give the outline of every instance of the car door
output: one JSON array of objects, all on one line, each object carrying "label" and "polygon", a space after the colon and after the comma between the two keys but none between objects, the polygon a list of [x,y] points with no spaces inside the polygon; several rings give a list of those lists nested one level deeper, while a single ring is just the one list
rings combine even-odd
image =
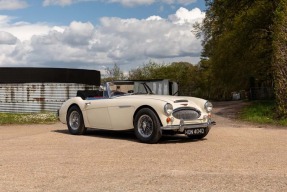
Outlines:
[{"label": "car door", "polygon": [[125,130],[132,129],[133,127],[133,116],[135,109],[136,108],[127,101],[121,100],[121,102],[117,102],[116,99],[109,105],[108,109],[110,117],[112,129],[115,130]]},{"label": "car door", "polygon": [[87,118],[91,127],[93,128],[106,129],[110,129],[112,128],[109,114],[108,107],[109,103],[111,99],[100,99],[96,100],[87,100],[86,103],[86,109],[85,107]]}]

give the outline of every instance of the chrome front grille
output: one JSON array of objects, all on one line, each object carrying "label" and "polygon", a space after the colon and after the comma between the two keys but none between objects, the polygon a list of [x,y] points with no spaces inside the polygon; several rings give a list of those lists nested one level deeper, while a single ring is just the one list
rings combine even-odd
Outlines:
[{"label": "chrome front grille", "polygon": [[194,108],[189,107],[185,107],[183,108],[178,108],[173,111],[173,114],[172,114],[174,118],[178,119],[189,120],[193,120],[197,119],[201,116],[201,112],[198,110]]}]

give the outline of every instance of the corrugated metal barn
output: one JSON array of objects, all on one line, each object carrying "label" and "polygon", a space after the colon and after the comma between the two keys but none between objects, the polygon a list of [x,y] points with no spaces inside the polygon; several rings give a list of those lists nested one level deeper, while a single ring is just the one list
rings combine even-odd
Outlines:
[{"label": "corrugated metal barn", "polygon": [[0,112],[11,112],[15,113],[32,112],[56,112],[60,107],[63,102],[72,97],[76,96],[77,90],[95,90],[100,84],[100,72],[95,70],[70,69],[56,68],[0,68]]}]

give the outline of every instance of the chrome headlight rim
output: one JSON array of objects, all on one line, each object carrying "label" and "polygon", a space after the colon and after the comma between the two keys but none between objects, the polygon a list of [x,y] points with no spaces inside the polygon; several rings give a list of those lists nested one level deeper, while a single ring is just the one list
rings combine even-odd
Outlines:
[{"label": "chrome headlight rim", "polygon": [[212,111],[213,107],[212,103],[208,101],[204,104],[204,106],[205,110],[209,113]]},{"label": "chrome headlight rim", "polygon": [[172,104],[168,103],[166,103],[164,107],[164,111],[167,116],[171,116],[171,115],[173,112],[173,108]]}]

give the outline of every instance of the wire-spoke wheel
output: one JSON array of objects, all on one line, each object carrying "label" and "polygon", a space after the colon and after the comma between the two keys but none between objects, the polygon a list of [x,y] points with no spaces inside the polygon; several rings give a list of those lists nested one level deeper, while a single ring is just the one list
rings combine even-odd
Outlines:
[{"label": "wire-spoke wheel", "polygon": [[67,117],[67,121],[68,129],[71,134],[79,135],[84,133],[86,129],[84,123],[81,111],[77,106],[73,106],[68,110]]},{"label": "wire-spoke wheel", "polygon": [[160,128],[160,123],[158,118],[154,112],[150,109],[146,108],[144,108],[137,112],[134,122],[135,128],[135,134],[137,137],[141,142],[150,143],[156,143],[161,138],[162,134],[162,132]]},{"label": "wire-spoke wheel", "polygon": [[150,116],[146,115],[143,115],[139,118],[137,126],[138,128],[139,133],[142,137],[147,138],[151,136],[152,135],[153,127],[153,121]]},{"label": "wire-spoke wheel", "polygon": [[71,129],[76,130],[79,128],[80,122],[80,115],[78,111],[72,111],[69,117],[69,124],[71,128]]}]

